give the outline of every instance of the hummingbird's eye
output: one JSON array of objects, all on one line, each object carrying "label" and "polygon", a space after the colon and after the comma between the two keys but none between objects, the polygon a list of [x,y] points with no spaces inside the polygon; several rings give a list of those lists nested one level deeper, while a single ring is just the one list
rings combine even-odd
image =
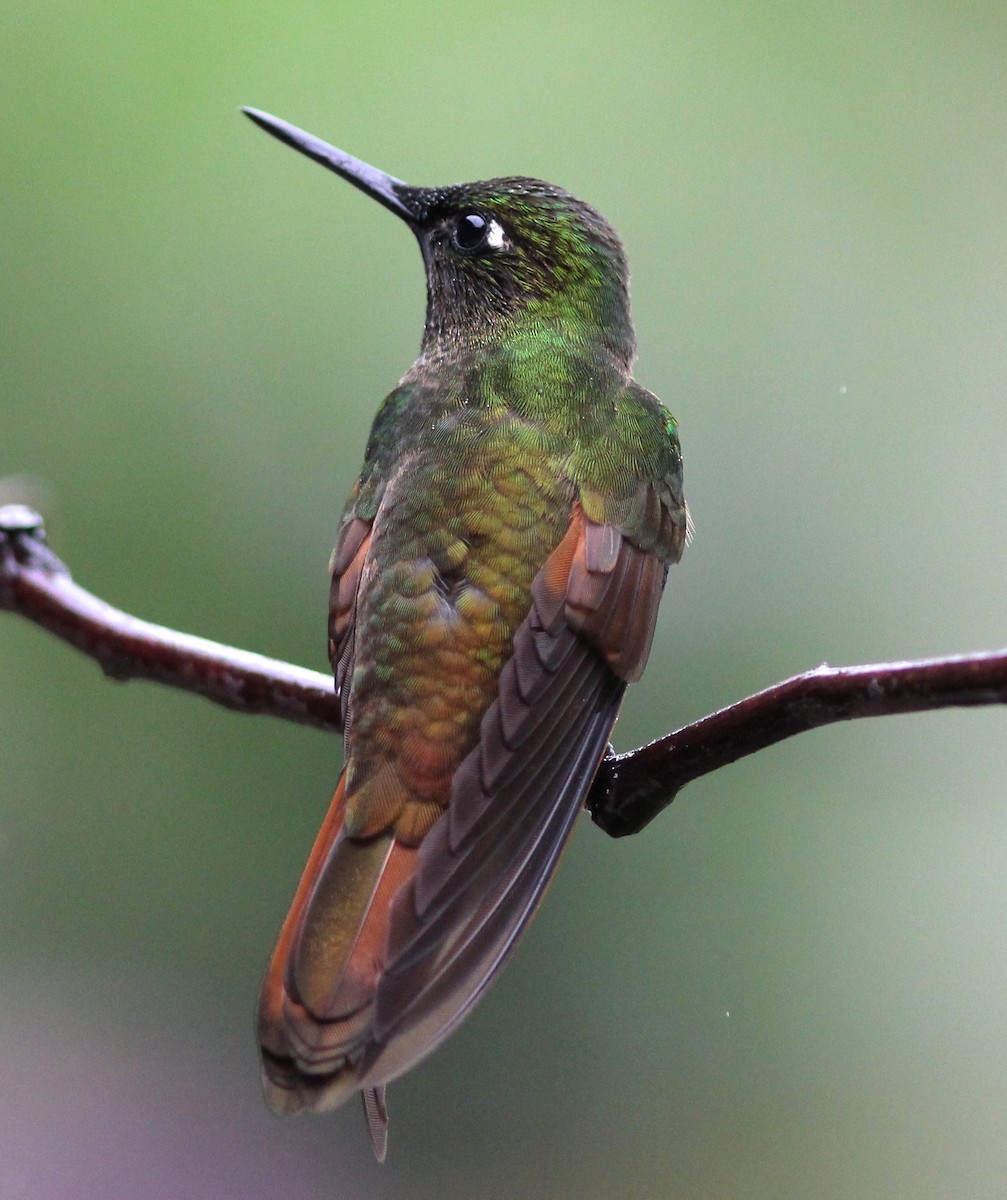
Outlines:
[{"label": "hummingbird's eye", "polygon": [[453,238],[456,245],[462,251],[470,252],[479,248],[485,243],[490,226],[486,219],[478,213],[472,212],[458,216],[455,220],[453,228]]}]

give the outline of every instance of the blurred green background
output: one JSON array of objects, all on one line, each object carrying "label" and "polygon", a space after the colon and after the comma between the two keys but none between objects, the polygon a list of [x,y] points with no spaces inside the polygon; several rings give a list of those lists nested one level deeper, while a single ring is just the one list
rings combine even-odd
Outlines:
[{"label": "blurred green background", "polygon": [[[0,10],[0,475],[19,475],[79,581],[120,607],[170,625],[322,669],[327,554],[375,405],[413,358],[422,325],[423,275],[409,233],[380,208],[240,119],[240,103],[264,107],[417,184],[521,172],[552,178],[598,206],[624,234],[633,267],[640,378],[679,415],[697,537],[670,582],[648,678],[632,690],[617,735],[623,749],[815,663],[883,660],[996,646],[1006,642],[1007,418],[1007,17],[1002,3],[555,3],[148,3],[3,0]],[[692,785],[644,835],[614,843],[583,821],[540,916],[501,982],[454,1038],[393,1089],[390,1164],[374,1166],[356,1106],[326,1119],[273,1120],[261,1103],[250,1017],[258,978],[339,769],[335,739],[145,684],[113,685],[92,664],[21,620],[2,616],[0,632],[0,1198],[587,1197],[1001,1197],[1007,1172],[1007,771],[1004,710],[954,711],[846,725],[799,738]]]}]

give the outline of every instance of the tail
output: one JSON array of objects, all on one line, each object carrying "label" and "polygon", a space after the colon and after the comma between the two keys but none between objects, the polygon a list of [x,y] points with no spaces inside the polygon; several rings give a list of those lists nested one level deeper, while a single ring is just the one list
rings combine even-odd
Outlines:
[{"label": "tail", "polygon": [[285,995],[284,980],[289,952],[314,885],[341,828],[345,807],[345,770],[341,775],[328,811],[317,836],[276,943],[261,986],[256,1016],[256,1028],[262,1061],[263,1087],[268,1105],[276,1114],[293,1114],[302,1110],[305,1104],[298,1090],[298,1069],[293,1059],[285,1029],[284,1008]]},{"label": "tail", "polygon": [[[416,848],[399,845],[389,830],[367,838],[348,837],[343,827],[346,803],[344,771],[310,855],[276,945],[261,988],[257,1019],[265,1096],[270,1107],[279,1114],[329,1110],[343,1103],[360,1085],[357,1066],[371,1033],[374,993],[383,963],[391,899],[414,870]],[[387,1140],[387,1115],[382,1087],[367,1088],[364,1099],[372,1145],[381,1161]]]},{"label": "tail", "polygon": [[383,1084],[373,1088],[365,1088],[362,1092],[363,1104],[373,1152],[377,1161],[383,1164],[386,1159],[388,1135],[388,1113],[385,1095],[386,1090]]}]

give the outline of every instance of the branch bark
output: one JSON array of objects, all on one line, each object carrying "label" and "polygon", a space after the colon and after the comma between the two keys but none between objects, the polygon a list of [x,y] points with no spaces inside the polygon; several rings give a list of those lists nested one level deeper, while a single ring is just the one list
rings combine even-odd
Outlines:
[{"label": "branch bark", "polygon": [[[671,803],[686,783],[786,738],[837,721],[950,707],[1007,703],[1007,649],[944,658],[846,667],[823,665],[757,693],[637,749],[604,759],[587,802],[593,820],[612,837],[626,836],[640,831]],[[236,711],[270,715],[334,732],[339,731],[338,706],[330,676],[143,621],[109,605],[73,582],[66,567],[47,545],[42,517],[23,505],[0,506],[0,607],[23,615],[96,660],[107,674],[119,680],[148,679],[193,692]]]},{"label": "branch bark", "polygon": [[114,608],[73,582],[68,569],[47,545],[42,517],[23,505],[0,506],[0,608],[19,613],[96,660],[106,674],[118,680],[148,679],[196,693],[216,703],[241,712],[267,714],[338,733],[340,727],[333,677],[150,623]]},{"label": "branch bark", "polygon": [[687,782],[792,736],[830,723],[857,718],[926,711],[946,707],[1007,703],[1007,648],[997,651],[922,660],[840,667],[825,664],[780,682],[633,751],[605,758],[587,804],[596,823],[614,838],[638,832],[669,805]]}]

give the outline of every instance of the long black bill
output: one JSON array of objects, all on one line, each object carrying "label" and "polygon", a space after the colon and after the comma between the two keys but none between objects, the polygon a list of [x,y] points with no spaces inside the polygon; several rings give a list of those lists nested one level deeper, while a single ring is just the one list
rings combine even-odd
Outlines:
[{"label": "long black bill", "polygon": [[281,141],[331,170],[411,224],[417,220],[416,215],[398,194],[398,188],[409,190],[405,183],[280,119],[257,109],[245,107],[241,110],[256,124]]}]

